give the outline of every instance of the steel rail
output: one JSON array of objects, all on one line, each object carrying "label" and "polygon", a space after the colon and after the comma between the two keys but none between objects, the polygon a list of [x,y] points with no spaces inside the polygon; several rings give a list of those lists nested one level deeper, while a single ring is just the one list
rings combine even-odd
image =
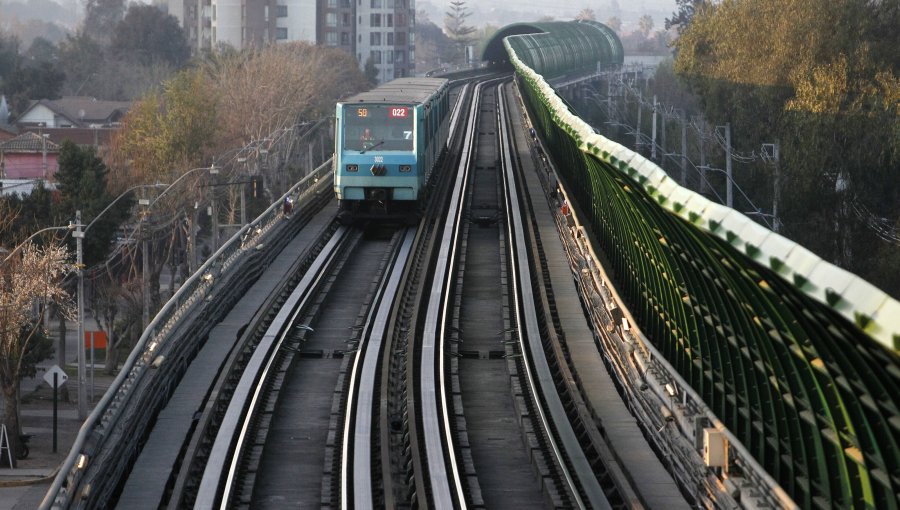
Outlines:
[{"label": "steel rail", "polygon": [[[380,363],[380,355],[393,303],[397,294],[405,267],[413,247],[417,229],[409,227],[393,257],[393,261],[387,278],[382,279],[373,307],[365,324],[351,372],[351,377],[347,396],[342,447],[341,478],[341,508],[369,509],[374,507],[372,484],[372,416],[375,399],[376,378]],[[352,464],[352,486],[349,480]]]},{"label": "steel rail", "polygon": [[[471,104],[459,164],[448,211],[439,242],[440,250],[436,259],[432,289],[428,303],[422,341],[420,379],[422,422],[433,506],[439,509],[466,508],[465,494],[456,456],[453,435],[450,429],[449,404],[446,391],[445,356],[445,325],[447,318],[447,309],[456,259],[464,199],[472,159],[475,153],[474,141],[477,125],[477,113],[481,103],[481,92],[487,81],[475,85],[474,98]],[[447,473],[448,462],[451,473]]]},{"label": "steel rail", "polygon": [[234,392],[213,445],[199,488],[194,509],[229,508],[231,491],[235,481],[243,447],[253,416],[253,412],[258,401],[277,353],[297,316],[304,310],[310,297],[314,295],[314,290],[327,274],[327,270],[340,253],[339,249],[348,238],[351,228],[340,227],[326,245],[278,313],[257,346]]},{"label": "steel rail", "polygon": [[[563,405],[556,390],[551,371],[544,355],[534,298],[531,290],[533,286],[529,268],[527,242],[525,238],[524,223],[519,205],[520,199],[515,177],[512,151],[510,147],[505,98],[502,92],[502,86],[498,86],[498,106],[501,160],[505,189],[504,197],[507,208],[507,223],[510,253],[515,313],[519,341],[528,383],[536,401],[536,408],[554,454],[558,461],[567,484],[579,508],[610,509],[611,506],[601,488],[569,422]],[[550,425],[555,425],[562,445],[558,443]],[[567,456],[578,478],[573,475],[566,461]],[[579,481],[588,501],[584,501],[579,490]],[[547,408],[541,405],[540,394]]]},{"label": "steel rail", "polygon": [[[102,449],[122,416],[122,408],[150,369],[150,361],[155,354],[165,348],[168,340],[167,334],[184,315],[184,310],[189,309],[211,290],[215,288],[215,278],[206,278],[222,274],[240,254],[251,248],[244,245],[243,239],[248,236],[253,239],[260,234],[264,235],[280,217],[281,200],[273,204],[255,220],[235,233],[229,241],[218,250],[182,285],[157,314],[145,330],[109,388],[82,425],[70,451],[57,472],[53,482],[40,505],[41,510],[68,505],[79,488],[93,459]],[[320,179],[331,172],[329,160],[292,187],[288,194],[306,194],[313,189]],[[96,441],[88,443],[94,433],[99,433]]]}]

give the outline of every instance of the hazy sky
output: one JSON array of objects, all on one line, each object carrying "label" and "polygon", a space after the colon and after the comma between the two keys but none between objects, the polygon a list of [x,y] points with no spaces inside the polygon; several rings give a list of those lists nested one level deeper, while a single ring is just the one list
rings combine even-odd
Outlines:
[{"label": "hazy sky", "polygon": [[[637,23],[637,19],[646,13],[653,17],[656,28],[661,29],[665,18],[670,16],[676,9],[676,0],[505,0],[490,2],[467,0],[465,6],[474,13],[469,19],[471,25],[480,26],[486,24],[504,24],[522,21],[534,21],[542,16],[551,16],[559,20],[573,19],[583,9],[588,8],[594,11],[598,21],[605,21],[613,15],[614,4],[618,3],[619,11],[618,16],[626,26]],[[442,25],[443,13],[447,11],[451,0],[416,0],[417,9],[425,10],[432,22]]]}]

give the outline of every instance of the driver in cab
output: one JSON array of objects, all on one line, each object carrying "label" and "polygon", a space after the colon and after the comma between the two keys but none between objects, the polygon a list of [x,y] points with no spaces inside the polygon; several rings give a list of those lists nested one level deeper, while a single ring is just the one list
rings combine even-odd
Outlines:
[{"label": "driver in cab", "polygon": [[374,138],[371,133],[369,128],[365,128],[365,129],[360,138],[360,146],[362,150],[366,150],[371,148],[375,145]]}]

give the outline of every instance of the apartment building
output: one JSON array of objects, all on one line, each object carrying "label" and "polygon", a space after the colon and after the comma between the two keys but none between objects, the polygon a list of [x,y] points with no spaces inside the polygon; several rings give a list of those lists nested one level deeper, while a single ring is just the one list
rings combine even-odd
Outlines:
[{"label": "apartment building", "polygon": [[378,71],[378,81],[382,83],[400,77],[410,76],[414,74],[414,39],[415,7],[414,0],[356,0],[357,20],[355,53],[362,67],[370,58]]},{"label": "apartment building", "polygon": [[341,48],[358,58],[362,69],[370,58],[378,70],[379,83],[414,74],[414,28],[415,0],[169,0],[169,13],[178,18],[194,51],[215,48],[224,43],[238,49],[263,46],[267,44],[290,41],[303,41]]}]

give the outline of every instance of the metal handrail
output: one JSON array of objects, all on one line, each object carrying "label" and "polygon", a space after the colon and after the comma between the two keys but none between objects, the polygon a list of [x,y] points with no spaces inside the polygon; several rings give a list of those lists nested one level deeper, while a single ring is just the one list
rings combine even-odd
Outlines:
[{"label": "metal handrail", "polygon": [[[89,452],[85,452],[88,440],[97,428],[111,429],[119,419],[121,411],[137,382],[143,377],[153,360],[153,355],[165,346],[169,333],[184,315],[179,313],[182,308],[193,304],[215,286],[216,278],[212,275],[217,266],[219,275],[233,263],[236,257],[250,248],[245,242],[250,236],[259,237],[265,234],[282,215],[281,208],[286,196],[299,196],[304,194],[331,172],[332,161],[329,159],[292,187],[255,220],[240,229],[187,280],[157,314],[145,330],[120,371],[108,390],[83,424],[68,455],[62,464],[39,508],[47,509],[69,500],[90,461],[89,453],[94,454],[105,442],[106,434]],[[64,493],[63,483],[71,477]],[[121,392],[121,398],[114,399]],[[131,381],[126,387],[126,380]]]}]

